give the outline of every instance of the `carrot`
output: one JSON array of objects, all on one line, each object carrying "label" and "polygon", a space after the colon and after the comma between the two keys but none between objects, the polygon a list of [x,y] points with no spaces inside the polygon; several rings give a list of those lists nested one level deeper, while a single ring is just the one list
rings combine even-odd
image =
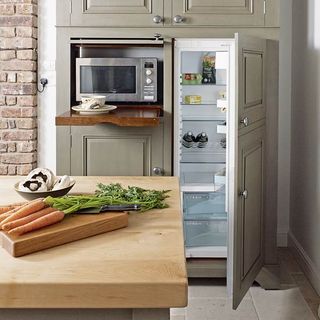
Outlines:
[{"label": "carrot", "polygon": [[43,209],[29,215],[23,218],[9,222],[3,225],[2,228],[4,231],[8,231],[15,228],[26,224],[39,218],[52,212],[56,211],[57,210],[51,207],[48,207]]},{"label": "carrot", "polygon": [[22,207],[17,211],[13,213],[8,217],[0,223],[0,228],[2,228],[2,226],[8,222],[9,222],[28,216],[28,215],[40,210],[47,206],[44,202],[42,198],[34,201],[32,201],[26,205]]},{"label": "carrot", "polygon": [[1,222],[2,220],[3,222],[6,218],[10,217],[11,214],[9,213],[3,213],[2,215],[1,213],[0,220],[0,224]]},{"label": "carrot", "polygon": [[12,210],[20,207],[25,204],[25,202],[23,203],[19,203],[11,204],[7,206],[1,206],[0,209],[0,215],[4,213],[6,213]]},{"label": "carrot", "polygon": [[51,213],[50,213],[35,220],[24,225],[15,228],[10,230],[8,233],[11,235],[17,235],[17,236],[33,231],[43,228],[43,227],[51,225],[61,221],[64,217],[65,216],[64,212],[60,211],[55,211]]}]

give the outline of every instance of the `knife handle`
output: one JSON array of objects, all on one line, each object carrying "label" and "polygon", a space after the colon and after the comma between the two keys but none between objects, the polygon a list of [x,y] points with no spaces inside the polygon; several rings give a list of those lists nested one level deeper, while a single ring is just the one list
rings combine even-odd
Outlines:
[{"label": "knife handle", "polygon": [[100,212],[113,211],[139,211],[141,209],[140,205],[136,204],[132,204],[130,205],[108,205],[102,206]]}]

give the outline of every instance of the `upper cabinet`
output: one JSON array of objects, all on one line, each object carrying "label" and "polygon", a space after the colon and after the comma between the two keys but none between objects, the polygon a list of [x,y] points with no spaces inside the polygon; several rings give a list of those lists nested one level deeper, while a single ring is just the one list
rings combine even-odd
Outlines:
[{"label": "upper cabinet", "polygon": [[279,0],[62,0],[57,2],[57,6],[58,18],[57,25],[85,26],[126,27],[178,27],[225,26],[270,27],[278,27],[279,4]]},{"label": "upper cabinet", "polygon": [[99,26],[114,27],[132,26],[137,27],[149,27],[158,26],[163,24],[163,0],[71,0],[71,13],[70,18],[71,25]]},{"label": "upper cabinet", "polygon": [[264,6],[265,0],[173,0],[172,5],[172,20],[174,25],[197,26],[264,26]]}]

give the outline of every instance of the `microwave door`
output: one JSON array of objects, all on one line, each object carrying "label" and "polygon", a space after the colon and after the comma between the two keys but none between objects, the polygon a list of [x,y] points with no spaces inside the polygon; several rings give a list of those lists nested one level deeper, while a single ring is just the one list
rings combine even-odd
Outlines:
[{"label": "microwave door", "polygon": [[[137,65],[136,61],[121,61],[121,64],[115,62],[119,59],[113,59],[116,61],[110,61],[111,59],[78,59],[81,60],[91,60],[89,61],[82,61],[77,68],[78,75],[77,76],[77,96],[77,100],[81,101],[81,96],[98,94],[107,96],[107,101],[120,101],[125,102],[136,101],[140,101],[141,97],[140,95],[141,89],[141,78],[140,69]],[[106,60],[104,61],[96,61],[98,60]],[[123,59],[126,60],[132,60],[130,59]]]}]

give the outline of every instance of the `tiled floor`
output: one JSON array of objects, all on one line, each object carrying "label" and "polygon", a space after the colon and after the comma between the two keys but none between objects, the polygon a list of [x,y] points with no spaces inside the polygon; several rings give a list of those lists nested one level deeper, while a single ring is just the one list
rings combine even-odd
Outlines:
[{"label": "tiled floor", "polygon": [[236,311],[232,310],[231,301],[227,296],[225,279],[191,279],[189,283],[189,303],[187,308],[181,309],[171,309],[171,320],[279,320],[311,320],[318,319],[317,314],[320,302],[320,298],[310,284],[301,270],[293,256],[288,249],[279,249],[280,272],[281,290],[265,290],[256,285],[252,287]]}]

